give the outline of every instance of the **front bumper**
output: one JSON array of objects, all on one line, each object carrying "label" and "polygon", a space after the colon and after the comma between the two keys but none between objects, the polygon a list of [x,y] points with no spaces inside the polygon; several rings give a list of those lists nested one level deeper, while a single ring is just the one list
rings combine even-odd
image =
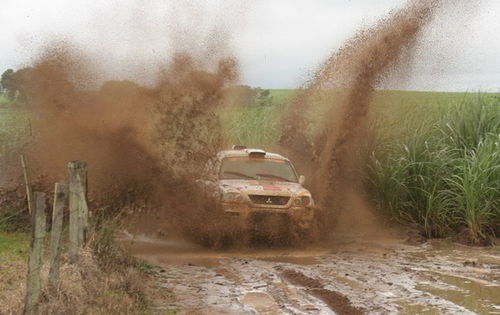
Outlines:
[{"label": "front bumper", "polygon": [[292,206],[288,208],[262,207],[263,206],[255,207],[247,204],[229,203],[221,203],[222,208],[227,215],[230,216],[241,223],[248,224],[258,224],[262,219],[281,217],[285,218],[297,226],[304,229],[311,227],[314,219],[314,207],[306,207]]}]

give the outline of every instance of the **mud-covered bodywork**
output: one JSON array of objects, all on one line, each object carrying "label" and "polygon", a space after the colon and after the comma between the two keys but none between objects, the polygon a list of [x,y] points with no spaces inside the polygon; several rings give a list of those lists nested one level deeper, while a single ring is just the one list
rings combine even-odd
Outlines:
[{"label": "mud-covered bodywork", "polygon": [[277,154],[254,149],[221,151],[208,162],[203,175],[202,183],[206,190],[215,197],[219,205],[227,215],[248,226],[257,226],[265,221],[273,220],[278,224],[287,221],[299,228],[306,230],[310,228],[314,219],[314,202],[310,192],[302,186],[301,181],[289,160],[282,156]]}]

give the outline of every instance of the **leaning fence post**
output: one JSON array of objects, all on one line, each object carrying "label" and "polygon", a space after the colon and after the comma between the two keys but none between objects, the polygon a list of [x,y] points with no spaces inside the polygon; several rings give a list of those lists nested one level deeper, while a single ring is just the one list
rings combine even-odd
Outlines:
[{"label": "leaning fence post", "polygon": [[33,205],[33,195],[31,183],[27,167],[26,159],[23,153],[21,156],[21,162],[25,184],[27,197],[28,209],[30,215],[32,214],[34,206]]},{"label": "leaning fence post", "polygon": [[78,252],[79,248],[86,240],[88,225],[88,209],[86,197],[87,185],[87,163],[83,161],[73,161],[68,163],[69,175],[69,198],[70,220],[70,225],[69,229],[70,237],[70,248],[69,252],[70,256],[70,262],[75,263],[78,259]]},{"label": "leaning fence post", "polygon": [[48,279],[49,285],[49,289],[53,292],[57,289],[59,280],[59,269],[60,247],[60,240],[62,229],[63,217],[63,213],[64,205],[68,195],[68,189],[67,185],[60,183],[56,183],[55,187],[52,220],[51,243],[51,247],[49,265],[49,275]]},{"label": "leaning fence post", "polygon": [[39,192],[34,193],[35,204],[33,222],[29,261],[28,266],[28,272],[24,313],[25,315],[38,314],[38,305],[39,303],[41,286],[40,281],[40,273],[42,257],[43,245],[45,234],[45,193]]}]

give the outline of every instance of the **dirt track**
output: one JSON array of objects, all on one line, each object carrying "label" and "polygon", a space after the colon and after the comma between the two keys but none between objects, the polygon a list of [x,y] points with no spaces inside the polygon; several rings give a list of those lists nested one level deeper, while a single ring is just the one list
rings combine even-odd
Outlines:
[{"label": "dirt track", "polygon": [[172,299],[168,301],[158,301],[156,309],[159,313],[169,310],[176,310],[177,314],[347,314],[363,313],[380,314],[394,313],[429,314],[500,314],[500,248],[472,248],[443,241],[434,241],[418,246],[406,245],[403,240],[390,240],[360,241],[353,237],[342,237],[330,242],[305,249],[250,249],[239,251],[213,251],[178,241],[161,241],[137,236],[122,243],[133,255],[147,260],[159,266],[156,276],[159,285],[172,291]]}]

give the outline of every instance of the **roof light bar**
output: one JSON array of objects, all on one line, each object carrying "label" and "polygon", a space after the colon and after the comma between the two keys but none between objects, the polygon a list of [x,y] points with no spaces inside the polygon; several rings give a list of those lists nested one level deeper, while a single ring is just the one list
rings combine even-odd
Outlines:
[{"label": "roof light bar", "polygon": [[249,156],[254,157],[262,157],[266,155],[266,152],[262,150],[256,149],[248,149],[246,150],[249,155]]}]

